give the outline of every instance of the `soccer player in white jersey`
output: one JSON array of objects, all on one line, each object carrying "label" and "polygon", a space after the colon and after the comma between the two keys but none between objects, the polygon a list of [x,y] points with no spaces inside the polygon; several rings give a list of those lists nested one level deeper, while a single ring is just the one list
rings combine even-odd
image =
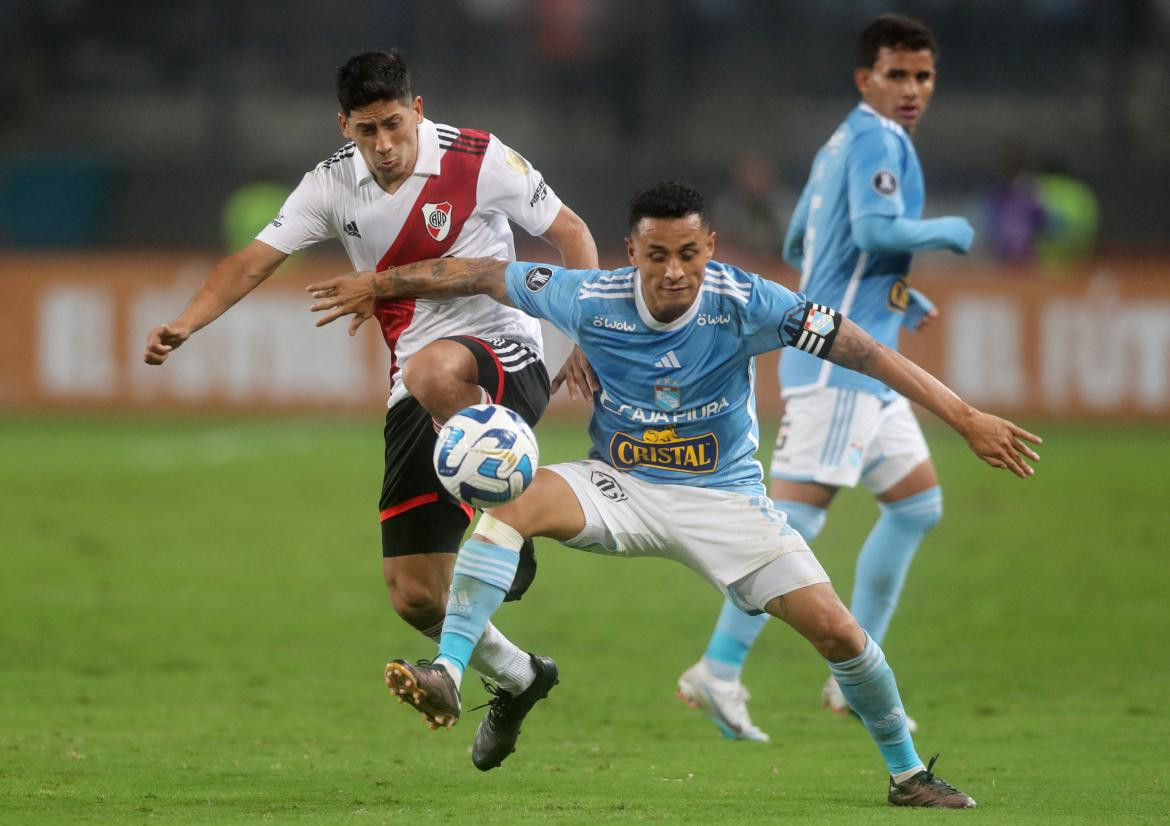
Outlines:
[{"label": "soccer player in white jersey", "polygon": [[[859,38],[855,81],[863,99],[818,153],[784,241],[784,258],[801,270],[800,290],[811,300],[837,307],[884,345],[897,350],[900,326],[915,330],[938,314],[927,299],[907,285],[913,252],[938,249],[966,253],[974,236],[969,223],[960,216],[921,220],[924,197],[923,176],[911,138],[934,92],[937,46],[932,33],[917,20],[885,14],[868,25]],[[878,380],[790,349],[782,355],[780,375],[785,411],[770,469],[772,500],[807,541],[812,542],[823,527],[828,507],[840,487],[862,484],[878,499],[880,515],[858,555],[850,611],[876,642],[883,643],[911,561],[923,537],[942,517],[942,495],[923,435],[906,399]],[[727,737],[758,740],[769,739],[750,719],[740,675],[743,664],[767,617],[750,616],[726,600],[703,657],[679,678],[679,696],[704,710]],[[850,709],[832,674],[821,691],[824,704],[840,714]]]},{"label": "soccer player in white jersey", "polygon": [[416,665],[397,660],[387,665],[386,682],[394,694],[418,708],[433,727],[454,725],[460,714],[459,684],[477,639],[505,595],[525,538],[545,535],[573,547],[619,556],[661,556],[688,565],[744,610],[778,615],[808,639],[823,657],[884,757],[890,776],[887,798],[896,805],[966,808],[976,803],[937,777],[917,756],[892,672],[879,648],[842,605],[811,550],[767,496],[758,460],[758,426],[754,409],[754,356],[787,345],[877,378],[938,415],[966,438],[973,451],[987,462],[1027,477],[1032,471],[1022,457],[1039,458],[1022,440],[1040,441],[1014,424],[971,408],[925,371],[874,339],[833,309],[737,268],[712,261],[715,237],[708,226],[701,194],[668,181],[633,197],[626,248],[632,267],[614,271],[574,270],[486,259],[450,259],[339,278],[311,287],[323,324],[350,313],[358,324],[372,313],[375,297],[485,295],[553,323],[580,346],[600,381],[589,430],[592,444],[589,460],[541,467],[529,489],[515,501],[484,514],[459,554],[437,660]]},{"label": "soccer player in white jersey", "polygon": [[[339,238],[356,269],[373,270],[448,255],[516,258],[509,220],[557,248],[566,267],[596,267],[596,246],[586,226],[559,198],[524,157],[487,132],[448,126],[424,118],[422,98],[413,95],[408,68],[400,53],[394,51],[357,54],[336,72],[340,128],[349,142],[306,174],[274,220],[244,250],[219,262],[178,318],[151,331],[145,357],[148,364],[160,364],[191,335],[214,320],[273,273],[290,253],[326,239]],[[514,309],[476,296],[432,301],[406,299],[381,302],[374,310],[391,353],[390,391],[385,430],[385,473],[380,505],[384,577],[394,609],[406,622],[437,642],[455,556],[473,511],[449,495],[438,481],[430,461],[438,425],[464,406],[490,400],[508,405],[533,425],[546,407],[550,393],[538,323]],[[523,715],[557,682],[555,663],[523,652],[491,627],[476,652],[474,665],[500,683],[489,716],[477,734],[472,760],[482,769],[491,769],[512,751]],[[529,547],[512,596],[517,599],[530,582],[536,566]]]}]

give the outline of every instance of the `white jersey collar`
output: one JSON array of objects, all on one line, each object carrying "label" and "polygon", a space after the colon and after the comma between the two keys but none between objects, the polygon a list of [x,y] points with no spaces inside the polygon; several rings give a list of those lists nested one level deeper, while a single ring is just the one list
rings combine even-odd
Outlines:
[{"label": "white jersey collar", "polygon": [[897,122],[883,116],[865,102],[860,102],[857,108],[861,111],[874,117],[885,127],[902,135],[906,135],[904,128]]},{"label": "white jersey collar", "polygon": [[[418,139],[417,155],[413,175],[418,176],[431,176],[439,174],[441,157],[437,131],[434,122],[424,118],[417,127]],[[355,145],[352,158],[356,183],[360,186],[373,179],[373,174],[368,167],[361,153]]]},{"label": "white jersey collar", "polygon": [[[634,280],[634,295],[637,311],[640,318],[650,329],[663,332],[676,330],[688,324],[697,315],[701,301],[703,291],[702,284],[691,306],[678,318],[669,322],[663,322],[656,319],[647,307],[643,296],[640,270],[635,267]],[[706,273],[704,271],[704,284]]]}]

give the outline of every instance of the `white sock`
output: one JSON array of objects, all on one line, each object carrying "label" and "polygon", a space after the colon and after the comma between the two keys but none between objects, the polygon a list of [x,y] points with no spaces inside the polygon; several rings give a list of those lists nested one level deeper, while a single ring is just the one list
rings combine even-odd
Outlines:
[{"label": "white sock", "polygon": [[912,769],[892,776],[895,783],[899,784],[920,772],[925,770],[925,766],[920,764],[918,767]]},{"label": "white sock", "polygon": [[[505,637],[490,621],[473,653],[469,664],[482,673],[498,682],[502,688],[512,694],[518,694],[531,685],[536,676],[529,655]],[[443,658],[437,658],[434,662],[446,668],[458,688],[461,684],[463,673],[455,664]],[[442,622],[421,632],[438,644],[442,629]]]},{"label": "white sock", "polygon": [[447,671],[458,691],[461,687],[461,682],[463,674],[462,670],[454,663],[443,657],[438,657],[433,662],[434,665],[443,667]]},{"label": "white sock", "polygon": [[471,657],[470,665],[487,676],[497,681],[501,688],[512,694],[518,694],[532,684],[536,675],[532,665],[530,656],[505,637],[493,624],[488,623]]}]

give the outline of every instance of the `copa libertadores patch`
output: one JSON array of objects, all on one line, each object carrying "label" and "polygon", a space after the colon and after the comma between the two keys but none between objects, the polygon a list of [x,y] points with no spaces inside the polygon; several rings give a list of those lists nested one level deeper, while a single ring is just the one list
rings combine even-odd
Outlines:
[{"label": "copa libertadores patch", "polygon": [[898,186],[898,181],[893,172],[886,170],[881,170],[876,172],[871,180],[871,184],[874,190],[879,194],[885,196],[891,196],[897,192]]},{"label": "copa libertadores patch", "polygon": [[816,356],[827,355],[837,334],[843,316],[832,308],[812,302],[806,302],[800,336],[795,344],[797,348]]},{"label": "copa libertadores patch", "polygon": [[533,292],[537,292],[544,288],[552,277],[553,273],[552,269],[546,266],[534,266],[528,270],[525,276],[525,285],[528,290]]}]

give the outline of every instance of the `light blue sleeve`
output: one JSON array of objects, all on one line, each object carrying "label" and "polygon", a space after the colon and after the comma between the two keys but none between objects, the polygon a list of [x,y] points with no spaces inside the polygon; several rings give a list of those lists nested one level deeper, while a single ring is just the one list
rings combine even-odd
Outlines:
[{"label": "light blue sleeve", "polygon": [[784,241],[782,254],[785,261],[798,270],[802,269],[803,258],[804,238],[807,225],[811,185],[811,181],[803,191],[790,220]]},{"label": "light blue sleeve", "polygon": [[904,151],[898,135],[886,128],[871,128],[856,136],[850,144],[846,161],[850,220],[854,221],[863,216],[874,215],[897,217],[905,214],[905,205],[902,192],[903,162]]},{"label": "light blue sleeve", "polygon": [[753,356],[791,344],[793,324],[799,324],[798,318],[803,312],[806,302],[805,295],[791,291],[779,284],[757,277],[745,311],[742,327],[747,355]]},{"label": "light blue sleeve", "polygon": [[511,262],[505,270],[505,283],[509,299],[513,305],[528,315],[549,321],[574,342],[578,342],[578,327],[580,320],[580,304],[577,293],[585,278],[598,272],[593,270],[571,270],[552,265],[521,262]]},{"label": "light blue sleeve", "polygon": [[851,235],[855,244],[864,251],[901,253],[943,249],[963,254],[968,251],[974,238],[974,231],[965,218],[952,216],[920,220],[899,217],[895,218],[877,215],[864,215],[851,222]]},{"label": "light blue sleeve", "polygon": [[901,326],[909,331],[916,331],[921,325],[924,318],[936,305],[918,289],[910,288],[908,305],[905,311]]}]

